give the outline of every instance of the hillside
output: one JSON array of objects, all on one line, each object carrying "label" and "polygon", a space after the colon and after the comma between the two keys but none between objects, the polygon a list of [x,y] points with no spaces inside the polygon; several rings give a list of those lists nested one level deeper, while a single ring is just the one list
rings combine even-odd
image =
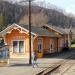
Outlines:
[{"label": "hillside", "polygon": [[[66,14],[66,15],[62,12],[61,12],[56,9],[51,9],[38,6],[34,5],[36,6],[32,6],[32,25],[36,25],[40,26],[47,23],[48,24],[52,24],[57,26],[66,27],[70,27],[70,25],[75,26],[74,23],[75,25],[75,18]],[[22,6],[15,4],[13,4],[6,2],[1,1],[0,4],[0,14],[1,14],[5,17],[5,21],[7,21],[4,23],[9,24],[13,23],[16,22],[14,23],[28,24],[28,6]]]}]

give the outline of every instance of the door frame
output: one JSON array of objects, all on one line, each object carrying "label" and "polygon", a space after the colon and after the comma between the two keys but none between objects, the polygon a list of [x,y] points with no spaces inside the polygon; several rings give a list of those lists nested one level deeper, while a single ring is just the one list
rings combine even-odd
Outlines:
[{"label": "door frame", "polygon": [[[42,45],[41,52],[39,49],[38,52],[40,51],[41,53],[43,50],[43,38],[38,38],[38,46],[40,44]],[[40,43],[39,41],[40,39],[41,41]],[[37,47],[37,49],[38,49],[38,48]]]},{"label": "door frame", "polygon": [[49,49],[50,51],[48,52],[52,53],[55,51],[53,51],[54,49],[54,39],[52,37],[50,40],[49,46],[50,45]]}]

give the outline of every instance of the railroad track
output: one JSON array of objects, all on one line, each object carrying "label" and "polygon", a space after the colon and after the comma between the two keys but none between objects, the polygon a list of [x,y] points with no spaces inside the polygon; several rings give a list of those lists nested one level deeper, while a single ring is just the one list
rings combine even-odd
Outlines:
[{"label": "railroad track", "polygon": [[[60,66],[60,67],[57,68],[57,72],[63,64],[64,68],[61,69],[64,70],[60,73],[58,74],[60,75],[64,75],[75,63],[75,62],[73,63],[69,60],[63,60],[59,62]],[[75,59],[75,54],[72,55],[65,59],[69,59],[67,58],[71,59]],[[53,71],[47,74],[48,75],[54,75],[53,72],[55,72],[54,69]],[[62,69],[66,68],[65,69],[65,70]],[[64,66],[67,65],[69,66]],[[73,56],[74,56],[74,57],[73,58]],[[56,74],[55,73],[55,75],[56,75]]]},{"label": "railroad track", "polygon": [[[67,64],[68,64],[69,66],[65,69],[65,71],[64,71],[59,75],[64,75],[73,65],[73,63],[71,63],[70,62],[70,66],[69,64],[68,61],[70,60],[65,60],[64,59],[54,65],[53,68],[48,68],[41,72],[35,75],[54,75],[53,72],[60,68],[62,65]],[[65,59],[68,59],[69,58],[70,59],[75,58],[75,57],[72,56],[75,56],[75,54],[72,55]],[[74,62],[74,64],[75,64],[75,63]]]}]

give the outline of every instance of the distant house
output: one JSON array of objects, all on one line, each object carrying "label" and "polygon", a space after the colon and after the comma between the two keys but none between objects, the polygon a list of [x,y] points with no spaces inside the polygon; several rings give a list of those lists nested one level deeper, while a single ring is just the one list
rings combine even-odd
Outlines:
[{"label": "distant house", "polygon": [[[7,28],[0,32],[0,35],[1,33],[4,40],[4,42],[7,46],[8,44],[10,58],[29,58],[29,34],[28,25],[21,25],[13,23],[13,24],[7,27]],[[31,26],[31,47],[33,52],[34,50],[37,54],[38,58],[43,57],[44,54],[46,53],[50,53],[59,52],[59,44],[60,46],[62,41],[63,43],[64,37],[62,40],[63,35],[61,33],[54,30],[53,29],[49,30],[39,27]],[[58,42],[61,41],[60,43]]]},{"label": "distant house", "polygon": [[72,39],[74,42],[75,38],[75,27],[72,27],[71,31],[72,29]]}]

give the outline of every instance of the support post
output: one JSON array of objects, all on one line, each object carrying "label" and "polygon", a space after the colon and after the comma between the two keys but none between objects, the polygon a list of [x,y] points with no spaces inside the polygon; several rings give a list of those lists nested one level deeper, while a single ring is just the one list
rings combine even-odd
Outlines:
[{"label": "support post", "polygon": [[29,64],[32,64],[31,59],[31,0],[29,0]]}]

